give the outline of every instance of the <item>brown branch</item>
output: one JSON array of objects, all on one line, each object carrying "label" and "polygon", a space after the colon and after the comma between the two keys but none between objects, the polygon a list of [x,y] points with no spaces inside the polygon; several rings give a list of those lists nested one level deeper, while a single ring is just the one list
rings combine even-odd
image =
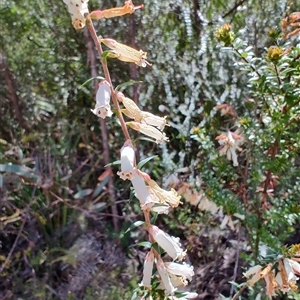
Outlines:
[{"label": "brown branch", "polygon": [[5,83],[8,89],[8,91],[12,105],[12,107],[15,113],[16,118],[22,128],[24,128],[27,132],[29,129],[29,127],[25,121],[23,117],[20,105],[20,100],[16,92],[16,84],[14,79],[9,69],[8,65],[5,61],[5,54],[4,56],[2,49],[0,52],[0,70],[4,73]]},{"label": "brown branch", "polygon": [[[238,7],[242,5],[243,3],[247,1],[248,0],[241,0],[235,4],[231,9],[224,14],[222,16],[223,20],[225,18],[234,12],[235,13]],[[212,25],[217,21],[211,21],[206,24],[208,25]]]},{"label": "brown branch", "polygon": [[[94,44],[91,38],[86,27],[84,30],[84,36],[86,40],[87,49],[91,72],[91,76],[94,77],[98,76],[98,73],[96,63],[96,56],[94,50]],[[111,208],[113,217],[112,217],[115,231],[119,231],[119,223],[117,218],[118,212],[116,202],[116,197],[114,189],[114,184],[113,179],[110,175],[108,183],[108,191],[110,199],[111,204]],[[106,127],[105,120],[100,118],[99,120],[101,132],[102,141],[103,149],[104,164],[106,165],[110,163],[109,147],[108,142],[108,135]],[[98,87],[98,83],[95,79],[94,84],[94,93],[96,94]],[[105,75],[106,79],[110,78],[108,71]],[[110,83],[111,85],[111,80],[108,80]],[[110,170],[112,168],[107,168]],[[112,172],[109,173],[112,174]]]}]

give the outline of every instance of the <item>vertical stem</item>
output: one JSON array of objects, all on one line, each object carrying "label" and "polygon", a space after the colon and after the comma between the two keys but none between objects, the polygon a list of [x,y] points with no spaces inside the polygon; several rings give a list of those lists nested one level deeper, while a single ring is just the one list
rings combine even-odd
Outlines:
[{"label": "vertical stem", "polygon": [[[118,212],[116,202],[116,196],[114,190],[114,185],[113,178],[110,176],[108,183],[108,191],[111,204],[111,208],[113,217],[113,223],[115,231],[119,231]],[[96,57],[94,51],[93,43],[90,38],[86,29],[85,28],[84,34],[87,44],[88,51],[88,55],[90,63],[91,73],[92,77],[96,77],[98,74],[96,64]],[[105,165],[109,164],[110,160],[108,140],[108,136],[106,128],[106,125],[104,120],[100,118],[99,120],[102,140],[104,161]],[[98,82],[94,80],[94,90],[96,94],[98,87]],[[113,172],[109,172],[110,175]]]}]

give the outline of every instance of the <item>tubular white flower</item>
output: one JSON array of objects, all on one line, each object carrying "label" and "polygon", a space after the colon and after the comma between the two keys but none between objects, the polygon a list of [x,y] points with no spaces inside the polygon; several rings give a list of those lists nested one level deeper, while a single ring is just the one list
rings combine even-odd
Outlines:
[{"label": "tubular white flower", "polygon": [[153,201],[145,183],[144,179],[139,174],[138,170],[135,169],[133,176],[131,180],[133,186],[135,190],[136,196],[139,200],[141,205],[141,207],[143,210],[148,208],[150,203],[150,207],[153,205],[151,204]]},{"label": "tubular white flower", "polygon": [[[163,131],[165,126],[167,125],[166,115],[165,117],[160,117],[153,114],[149,112],[141,111],[141,120],[140,122],[145,124],[150,125],[157,127],[160,131]],[[138,121],[137,119],[136,121]]]},{"label": "tubular white flower", "polygon": [[181,264],[173,262],[167,262],[166,261],[165,266],[168,272],[174,275],[181,276],[185,281],[185,279],[192,280],[192,276],[194,276],[194,273],[193,266],[186,264],[185,263]]},{"label": "tubular white flower", "polygon": [[159,187],[159,186],[154,180],[150,180],[146,182],[150,187],[152,191],[156,196],[162,204],[166,202],[167,203],[172,207],[176,207],[181,203],[180,201],[181,195],[180,197],[174,189],[171,189],[171,191],[167,191]]},{"label": "tubular white flower", "polygon": [[176,290],[172,284],[170,278],[166,269],[164,263],[160,257],[158,259],[157,257],[156,267],[157,265],[157,270],[160,276],[164,287],[168,294],[173,295]]},{"label": "tubular white flower", "polygon": [[299,262],[292,260],[294,259],[287,259],[289,263],[292,268],[293,272],[299,276],[300,274],[300,263],[297,263]]},{"label": "tubular white flower", "polygon": [[80,29],[84,27],[85,25],[86,19],[84,16],[84,15],[89,13],[88,6],[88,1],[90,0],[63,0],[64,2],[68,7],[69,12],[71,15],[72,19],[72,23],[75,29]]},{"label": "tubular white flower", "polygon": [[166,133],[163,133],[156,128],[152,126],[146,124],[142,124],[137,122],[126,122],[127,125],[131,127],[131,128],[140,132],[150,137],[155,139],[156,143],[161,143],[164,141],[168,141],[168,139],[165,134]]},{"label": "tubular white flower", "polygon": [[283,263],[284,261],[284,266],[288,275],[288,281],[294,281],[298,280],[297,276],[295,276],[295,273],[298,273],[298,275],[300,271],[300,267],[299,263],[296,262],[290,259],[286,258],[284,258]]},{"label": "tubular white flower", "polygon": [[90,110],[97,116],[102,118],[111,117],[112,113],[110,104],[111,92],[110,83],[109,85],[108,81],[105,80],[100,83],[99,82],[98,89],[96,95],[96,105],[94,110]]},{"label": "tubular white flower", "polygon": [[149,251],[146,256],[145,258],[144,265],[143,273],[143,277],[141,285],[142,285],[146,287],[151,288],[151,279],[153,271],[154,259],[154,255],[152,251]]},{"label": "tubular white flower", "polygon": [[133,178],[133,174],[135,165],[135,153],[132,144],[131,140],[127,140],[121,149],[121,171],[116,173],[119,175],[121,179],[125,180],[127,179],[131,180]]},{"label": "tubular white flower", "polygon": [[186,251],[183,250],[179,241],[179,238],[176,238],[169,235],[154,225],[153,225],[149,227],[149,232],[153,237],[160,247],[164,249],[171,258],[172,256],[173,260],[179,259],[177,260],[183,260],[186,255]]}]

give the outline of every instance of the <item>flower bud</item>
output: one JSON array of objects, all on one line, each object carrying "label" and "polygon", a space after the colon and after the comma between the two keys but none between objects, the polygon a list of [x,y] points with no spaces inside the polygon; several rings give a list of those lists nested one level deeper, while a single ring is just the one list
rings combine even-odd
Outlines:
[{"label": "flower bud", "polygon": [[126,14],[133,14],[136,9],[143,8],[144,5],[143,4],[136,6],[134,6],[131,0],[127,0],[124,5],[123,7],[119,7],[108,9],[101,11],[99,10],[91,12],[89,16],[92,19],[111,18],[114,17],[122,16]]},{"label": "flower bud", "polygon": [[223,42],[226,47],[231,46],[234,41],[234,35],[232,31],[231,33],[231,28],[230,24],[224,24],[222,27],[217,29],[215,36],[216,37],[218,41]]}]

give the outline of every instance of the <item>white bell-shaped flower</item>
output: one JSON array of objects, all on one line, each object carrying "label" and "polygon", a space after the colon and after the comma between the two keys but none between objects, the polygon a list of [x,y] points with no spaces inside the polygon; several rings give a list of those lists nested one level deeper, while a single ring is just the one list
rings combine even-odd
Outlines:
[{"label": "white bell-shaped flower", "polygon": [[135,153],[132,144],[131,140],[127,140],[121,149],[121,171],[117,173],[120,177],[121,179],[125,180],[129,179],[130,181],[133,177],[133,174],[135,166]]},{"label": "white bell-shaped flower", "polygon": [[154,261],[154,255],[152,251],[149,251],[146,256],[145,258],[144,265],[143,273],[143,277],[141,285],[150,288],[151,286],[151,280],[153,271]]},{"label": "white bell-shaped flower", "polygon": [[179,241],[179,238],[176,238],[169,235],[154,225],[153,225],[149,227],[149,232],[153,237],[160,247],[164,249],[167,253],[169,256],[173,258],[173,260],[183,260],[186,255],[186,251],[183,250]]}]

